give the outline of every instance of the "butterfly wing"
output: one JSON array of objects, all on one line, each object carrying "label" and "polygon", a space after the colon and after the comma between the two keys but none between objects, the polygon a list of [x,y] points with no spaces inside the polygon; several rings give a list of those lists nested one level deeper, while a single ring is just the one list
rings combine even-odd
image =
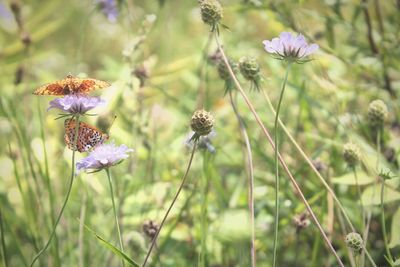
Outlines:
[{"label": "butterfly wing", "polygon": [[65,122],[65,133],[64,138],[65,142],[69,149],[73,150],[77,150],[79,152],[86,152],[94,148],[94,147],[108,139],[108,135],[103,133],[96,128],[86,123],[82,122],[79,123],[78,138],[76,147],[74,146],[76,127],[76,121],[73,119],[66,119]]},{"label": "butterfly wing", "polygon": [[93,90],[105,88],[111,86],[108,82],[103,81],[89,78],[85,79],[81,78],[77,78],[69,75],[64,79],[55,81],[55,82],[43,85],[36,89],[33,94],[38,95],[61,95],[76,94],[80,93],[84,94],[93,91]]}]

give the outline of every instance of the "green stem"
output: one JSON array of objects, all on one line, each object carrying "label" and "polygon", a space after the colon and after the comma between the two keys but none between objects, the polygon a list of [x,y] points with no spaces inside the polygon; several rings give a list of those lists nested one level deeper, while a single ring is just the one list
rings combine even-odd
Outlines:
[{"label": "green stem", "polygon": [[[120,248],[123,253],[124,251],[122,237],[119,224],[118,215],[116,209],[114,197],[112,182],[112,179],[110,173],[109,168],[106,168],[105,171],[106,171],[109,183],[111,197],[113,209],[113,212],[116,226],[118,234]],[[122,266],[125,266],[124,260],[122,258]]]},{"label": "green stem", "polygon": [[385,180],[383,179],[382,178],[381,193],[380,199],[381,203],[381,217],[382,231],[385,247],[386,252],[387,256],[387,259],[390,265],[393,266],[393,258],[390,251],[388,243],[388,239],[387,236],[385,219],[384,208],[384,196]]},{"label": "green stem", "polygon": [[201,196],[201,219],[200,217],[201,225],[201,245],[200,258],[200,262],[199,267],[203,267],[207,266],[206,260],[207,252],[207,237],[208,233],[207,216],[208,188],[209,184],[208,179],[208,173],[209,175],[208,166],[209,162],[207,152],[206,150],[203,155],[203,174],[201,180],[202,193]]},{"label": "green stem", "polygon": [[8,267],[8,256],[5,241],[3,225],[3,216],[2,211],[0,206],[0,225],[1,243],[3,263],[4,267]]},{"label": "green stem", "polygon": [[364,206],[363,204],[361,190],[358,181],[358,177],[357,172],[355,166],[353,167],[352,168],[355,180],[357,193],[359,199],[359,203],[362,216],[362,226],[363,232],[365,229],[365,217]]},{"label": "green stem", "polygon": [[188,175],[193,159],[197,144],[197,139],[195,139],[194,142],[191,154],[187,168],[183,177],[180,185],[167,211],[164,216],[159,228],[154,237],[151,244],[144,261],[141,267],[145,267],[152,251],[156,243],[159,234],[166,220],[176,201],[181,191],[182,190]]},{"label": "green stem", "polygon": [[274,153],[275,173],[275,219],[274,226],[275,224],[274,232],[273,255],[273,267],[277,266],[276,265],[277,244],[278,242],[279,219],[279,205],[280,207],[279,198],[279,167],[278,154],[279,150],[278,145],[278,121],[280,109],[284,94],[288,77],[292,63],[290,61],[287,67],[278,103],[277,110],[275,115],[274,128],[274,137],[275,149]]},{"label": "green stem", "polygon": [[[37,255],[35,256],[30,265],[30,267],[34,266],[34,264],[45,251],[46,251],[50,244],[55,234],[56,230],[56,229],[60,221],[66,206],[69,199],[74,179],[75,175],[75,157],[76,149],[74,149],[72,153],[72,158],[71,173],[70,180],[68,188],[66,197],[58,216],[51,233],[49,238],[46,244],[43,249],[39,251]],[[76,115],[76,124],[74,140],[74,146],[72,147],[76,148],[77,146],[78,137],[79,125],[79,115]]]}]

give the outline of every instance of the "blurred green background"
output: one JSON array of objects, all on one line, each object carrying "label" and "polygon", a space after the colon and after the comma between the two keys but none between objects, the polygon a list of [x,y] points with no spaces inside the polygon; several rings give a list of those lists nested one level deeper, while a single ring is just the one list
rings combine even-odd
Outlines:
[{"label": "blurred green background", "polygon": [[[106,131],[115,114],[117,118],[110,130],[111,139],[135,150],[126,161],[112,169],[126,251],[135,260],[142,263],[150,241],[141,228],[148,219],[159,223],[178,186],[189,157],[189,149],[185,144],[192,112],[198,108],[210,110],[216,118],[216,137],[211,140],[216,152],[197,150],[187,185],[159,237],[155,266],[198,266],[201,250],[200,239],[206,235],[206,266],[250,266],[250,238],[247,202],[247,174],[244,144],[228,98],[224,96],[224,82],[219,79],[215,66],[207,58],[215,52],[216,46],[207,26],[202,23],[197,1],[174,0],[144,1],[120,0],[115,2],[115,10],[106,12],[102,1],[54,0],[0,1],[0,198],[3,265],[28,266],[32,258],[47,240],[52,224],[64,200],[70,172],[71,152],[63,143],[63,120],[56,120],[57,111],[45,112],[52,97],[31,95],[37,86],[63,78],[69,74],[109,81],[113,86],[95,93],[108,101],[108,105],[84,120]],[[358,171],[362,181],[363,201],[373,212],[368,248],[379,266],[386,266],[379,216],[378,195],[371,199],[376,157],[374,136],[364,124],[369,102],[378,98],[385,101],[390,111],[389,121],[385,128],[382,144],[381,165],[398,174],[400,131],[398,96],[400,92],[400,2],[392,0],[249,1],[221,1],[224,8],[223,24],[230,29],[219,29],[226,53],[236,61],[243,56],[254,56],[261,66],[264,79],[262,88],[276,104],[285,69],[284,63],[274,59],[264,51],[262,41],[278,36],[281,31],[301,32],[311,42],[319,43],[320,49],[311,62],[293,66],[280,116],[309,156],[321,165],[321,172],[334,189],[356,227],[362,227],[353,175],[342,160],[342,145],[348,141],[359,143],[363,152],[363,164]],[[100,172],[93,174],[80,174],[75,180],[72,195],[51,247],[40,260],[39,266],[117,266],[120,262],[118,257],[101,245],[91,233],[83,229],[79,222],[84,222],[111,243],[117,244],[106,173]],[[271,266],[273,235],[274,196],[273,153],[239,94],[237,104],[250,136],[255,172],[256,249],[258,266]],[[337,266],[313,224],[298,233],[293,223],[294,216],[307,212],[286,177],[282,175],[280,235],[278,251],[278,266]],[[322,185],[282,134],[280,150],[347,267],[351,266],[338,213]],[[393,254],[398,256],[400,241],[399,177],[389,181],[385,198],[386,220]],[[272,130],[274,117],[262,93],[248,90],[249,96],[268,128]],[[241,78],[244,89],[251,85]]]}]

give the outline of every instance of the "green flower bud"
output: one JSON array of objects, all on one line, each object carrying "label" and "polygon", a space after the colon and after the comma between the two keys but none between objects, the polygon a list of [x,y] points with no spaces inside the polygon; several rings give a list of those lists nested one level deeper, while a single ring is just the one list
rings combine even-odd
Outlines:
[{"label": "green flower bud", "polygon": [[204,23],[208,24],[208,25],[212,26],[212,30],[214,30],[217,26],[223,16],[222,7],[220,3],[218,1],[214,0],[204,0],[200,2],[200,4],[201,16]]},{"label": "green flower bud", "polygon": [[[222,80],[227,81],[231,80],[232,79],[230,75],[229,71],[223,59],[218,62],[217,68],[219,76]],[[238,72],[238,64],[234,61],[230,59],[228,61],[230,66],[232,70],[235,74]]]},{"label": "green flower bud", "polygon": [[214,124],[214,119],[212,115],[208,112],[204,110],[198,110],[194,112],[194,113],[191,120],[191,127],[192,129],[198,137],[201,136],[206,135],[210,133]]},{"label": "green flower bud", "polygon": [[361,153],[359,148],[356,144],[350,143],[346,143],[343,148],[343,155],[344,159],[348,165],[349,167],[353,167],[357,165],[359,162],[361,157]]},{"label": "green flower bud", "polygon": [[244,57],[240,59],[239,64],[239,68],[241,73],[244,77],[246,79],[251,81],[255,81],[259,79],[260,77],[260,68],[255,58],[251,57]]},{"label": "green flower bud", "polygon": [[368,123],[373,127],[381,127],[385,124],[384,123],[388,116],[388,109],[385,103],[381,100],[374,100],[369,104],[367,116],[368,118]]},{"label": "green flower bud", "polygon": [[348,247],[353,250],[354,253],[361,253],[361,252],[363,248],[363,242],[362,238],[359,233],[353,232],[347,235],[345,239],[345,242]]}]

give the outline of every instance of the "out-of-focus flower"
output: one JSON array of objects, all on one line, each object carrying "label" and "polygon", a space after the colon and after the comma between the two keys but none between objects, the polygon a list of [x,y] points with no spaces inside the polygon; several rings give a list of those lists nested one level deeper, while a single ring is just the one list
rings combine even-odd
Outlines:
[{"label": "out-of-focus flower", "polygon": [[388,116],[388,109],[386,105],[383,101],[378,99],[373,101],[369,104],[367,116],[368,116],[368,122],[372,127],[376,127],[378,128],[383,126]]},{"label": "out-of-focus flower", "polygon": [[117,20],[119,14],[117,6],[116,0],[98,0],[98,3],[104,14],[110,22],[115,23]]},{"label": "out-of-focus flower", "polygon": [[260,82],[262,81],[262,77],[259,64],[258,64],[257,60],[253,57],[242,57],[239,61],[239,69],[241,73],[246,80],[251,81],[251,89],[255,88],[255,89],[259,91],[260,89]]},{"label": "out-of-focus flower", "polygon": [[145,236],[149,237],[152,241],[153,240],[159,228],[159,225],[153,221],[151,220],[147,221],[142,225],[143,232],[147,235]]},{"label": "out-of-focus flower", "polygon": [[276,54],[278,59],[285,60],[290,62],[294,62],[301,63],[307,61],[307,57],[313,53],[318,50],[319,46],[316,44],[308,44],[305,39],[303,35],[299,34],[296,36],[291,33],[287,32],[282,32],[279,37],[275,38],[271,40],[264,40],[263,42],[265,50],[269,53]]},{"label": "out-of-focus flower", "polygon": [[200,3],[200,7],[201,15],[203,22],[211,26],[211,31],[217,30],[218,32],[218,25],[223,16],[223,12],[221,4],[216,0],[201,0]]},{"label": "out-of-focus flower", "polygon": [[81,160],[76,164],[77,172],[78,173],[82,170],[87,170],[91,169],[96,171],[110,167],[119,163],[130,156],[127,153],[134,151],[125,145],[117,146],[113,143],[108,144],[102,144],[98,146],[86,157]]},{"label": "out-of-focus flower", "polygon": [[49,106],[48,110],[55,108],[62,110],[64,112],[74,114],[83,114],[92,109],[100,106],[104,106],[107,102],[99,97],[92,97],[84,95],[75,94],[71,94],[60,98],[57,98],[49,102],[50,108]]},{"label": "out-of-focus flower", "polygon": [[[215,147],[212,144],[212,138],[213,140],[216,136],[217,135],[215,131],[213,129],[209,134],[204,136],[200,136],[198,142],[198,146],[196,146],[200,149],[204,149],[207,150],[211,153],[214,154],[216,151]],[[185,144],[188,148],[192,149],[193,147],[193,137],[195,134],[194,130],[193,132],[192,130],[187,136],[185,140]]]},{"label": "out-of-focus flower", "polygon": [[343,147],[343,156],[345,161],[348,165],[350,168],[354,167],[360,162],[361,154],[359,147],[356,144],[352,143],[346,143]]},{"label": "out-of-focus flower", "polygon": [[303,214],[298,214],[294,216],[293,221],[294,224],[296,228],[296,231],[299,232],[309,226],[310,222],[311,221],[307,218],[307,214],[305,213],[301,213]]},{"label": "out-of-focus flower", "polygon": [[[233,80],[226,65],[224,60],[221,59],[218,63],[217,66],[218,73],[220,78],[225,81],[225,95],[229,90],[233,89],[234,85]],[[228,62],[234,74],[236,74],[238,71],[238,63],[231,59],[228,59]]]}]

